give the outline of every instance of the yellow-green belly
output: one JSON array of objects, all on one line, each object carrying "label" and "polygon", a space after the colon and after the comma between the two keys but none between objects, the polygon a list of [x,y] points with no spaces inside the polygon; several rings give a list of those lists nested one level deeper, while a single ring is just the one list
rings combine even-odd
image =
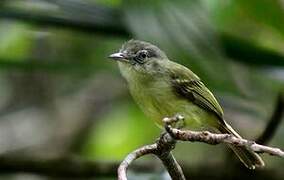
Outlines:
[{"label": "yellow-green belly", "polygon": [[[208,112],[202,108],[186,99],[181,97],[176,96],[169,85],[164,83],[164,84],[159,82],[158,86],[156,85],[147,86],[143,84],[130,87],[131,93],[137,103],[145,114],[159,125],[163,125],[162,120],[165,117],[171,117],[177,114],[182,115],[185,119],[186,129],[198,130],[202,129],[210,129],[218,126],[218,121],[215,115],[210,112]],[[152,87],[158,87],[160,88],[150,88]]]}]

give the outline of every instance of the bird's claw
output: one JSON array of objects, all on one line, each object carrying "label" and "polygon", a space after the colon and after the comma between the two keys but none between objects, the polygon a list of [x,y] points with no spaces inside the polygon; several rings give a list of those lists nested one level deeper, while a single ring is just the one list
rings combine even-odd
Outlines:
[{"label": "bird's claw", "polygon": [[176,128],[180,129],[184,127],[185,125],[185,120],[184,122],[185,118],[182,115],[178,114],[174,115],[176,116],[170,117],[165,117],[163,120],[163,121],[166,125],[170,125]]}]

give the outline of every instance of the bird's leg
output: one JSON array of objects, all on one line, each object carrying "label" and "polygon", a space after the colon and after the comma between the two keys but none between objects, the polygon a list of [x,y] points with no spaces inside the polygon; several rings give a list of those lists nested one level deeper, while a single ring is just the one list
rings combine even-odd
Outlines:
[{"label": "bird's leg", "polygon": [[185,127],[185,119],[182,115],[178,114],[177,114],[172,117],[165,117],[163,120],[164,123],[168,125],[172,125],[170,126],[174,127],[178,129],[180,129],[184,127]]}]

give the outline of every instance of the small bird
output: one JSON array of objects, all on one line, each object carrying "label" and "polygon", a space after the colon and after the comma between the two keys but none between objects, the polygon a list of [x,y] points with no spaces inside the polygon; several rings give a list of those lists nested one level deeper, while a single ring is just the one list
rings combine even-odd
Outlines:
[{"label": "small bird", "polygon": [[[191,70],[184,66],[169,60],[165,53],[156,46],[150,43],[137,40],[130,40],[123,45],[119,52],[110,55],[109,58],[116,60],[118,64],[121,73],[127,82],[132,96],[143,112],[160,126],[164,125],[162,119],[166,117],[171,117],[178,114],[184,117],[184,124],[183,128],[193,130],[209,130],[215,133],[224,133],[231,134],[236,137],[241,138],[241,136],[224,120],[223,111],[221,107],[213,95],[196,74],[194,74]],[[229,145],[229,146],[247,168],[254,169],[257,167],[263,167],[264,163],[260,156],[244,147]]]}]

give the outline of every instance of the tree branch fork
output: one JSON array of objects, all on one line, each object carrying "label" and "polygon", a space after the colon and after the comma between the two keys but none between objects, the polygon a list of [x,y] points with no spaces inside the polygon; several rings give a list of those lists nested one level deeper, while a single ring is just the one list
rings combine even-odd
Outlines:
[{"label": "tree branch fork", "polygon": [[150,154],[157,156],[162,162],[169,174],[173,180],[186,180],[182,170],[180,166],[175,159],[171,152],[175,147],[176,142],[178,141],[201,142],[213,145],[222,144],[220,143],[232,144],[236,146],[244,147],[257,153],[266,153],[270,155],[284,158],[284,151],[279,148],[271,147],[263,145],[258,144],[254,141],[246,140],[248,139],[238,138],[229,134],[220,134],[212,133],[208,131],[201,131],[181,130],[172,126],[172,124],[179,121],[183,121],[183,117],[179,115],[169,118],[164,118],[163,121],[165,124],[164,128],[166,132],[162,134],[154,144],[144,146],[139,148],[132,152],[123,160],[118,169],[118,180],[127,180],[127,170],[132,163],[132,162],[141,157]]}]

